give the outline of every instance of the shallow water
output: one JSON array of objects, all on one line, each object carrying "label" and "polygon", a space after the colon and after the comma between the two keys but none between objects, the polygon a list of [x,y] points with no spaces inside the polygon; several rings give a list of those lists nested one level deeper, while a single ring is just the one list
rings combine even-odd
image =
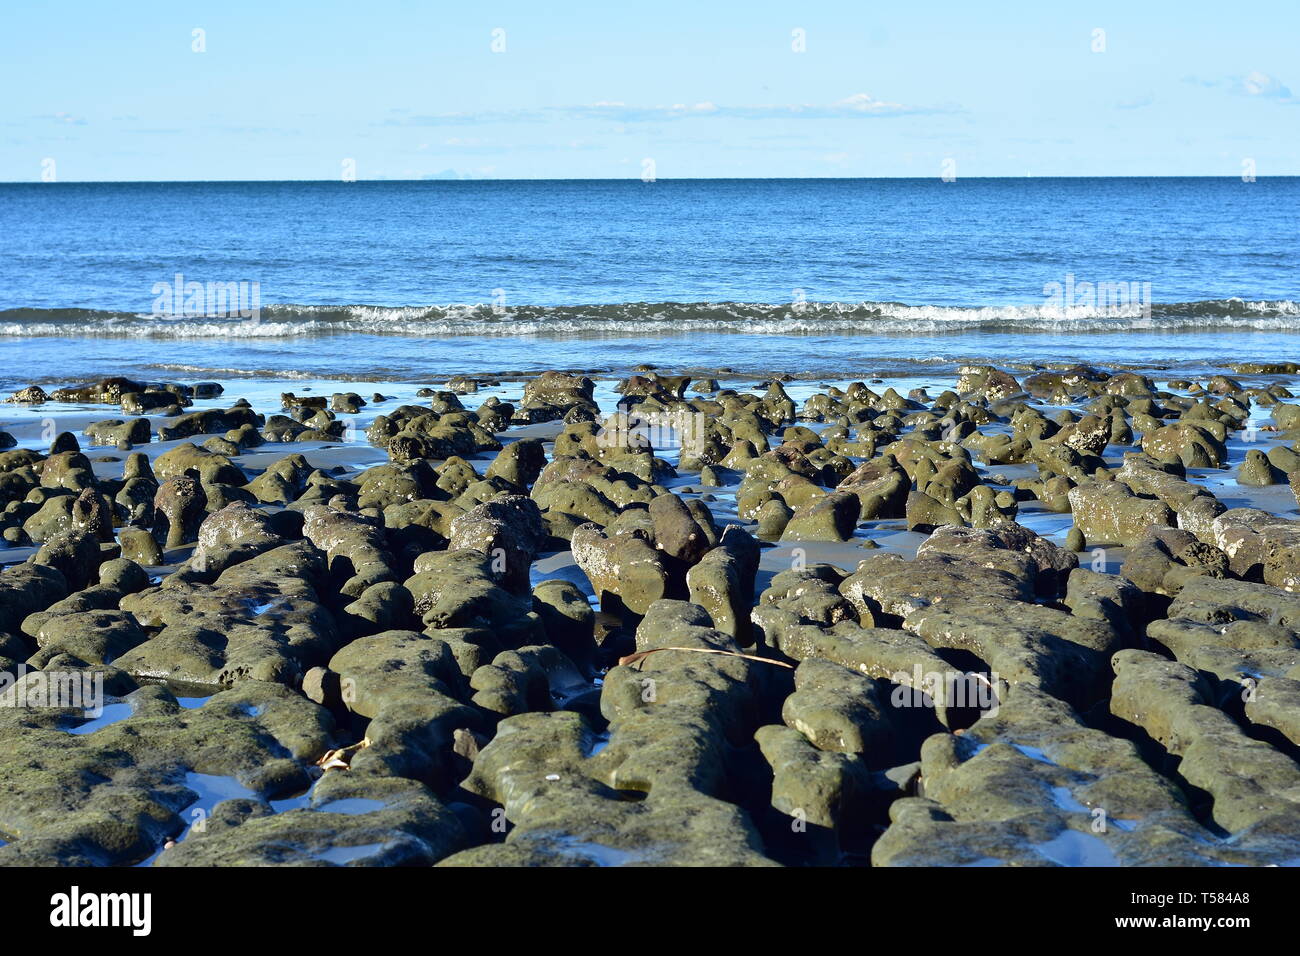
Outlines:
[{"label": "shallow water", "polygon": [[1053,801],[1059,808],[1068,812],[1091,813],[1090,808],[1078,801],[1067,786],[1051,787]]},{"label": "shallow water", "polygon": [[1098,836],[1069,829],[1065,829],[1051,840],[1035,845],[1034,849],[1043,856],[1062,866],[1075,867],[1112,867],[1119,866],[1120,862],[1106,842]]},{"label": "shallow water", "polygon": [[535,373],[554,368],[621,376],[646,363],[672,374],[764,376],[783,372],[809,378],[831,375],[852,377],[945,375],[970,362],[1023,366],[1041,363],[1117,365],[1167,376],[1203,375],[1230,362],[1293,359],[1300,355],[1300,318],[1282,319],[1272,331],[1241,330],[1071,332],[1069,325],[1054,333],[955,330],[905,334],[862,330],[837,334],[753,332],[712,333],[673,330],[617,334],[605,332],[578,336],[538,333],[479,336],[337,334],[256,340],[217,337],[176,341],[150,338],[0,337],[0,355],[12,358],[0,368],[0,391],[122,374],[144,381],[176,381],[281,379],[276,387],[291,388],[298,382],[330,378],[351,384],[384,382],[431,383],[455,374],[502,375],[511,372]]},{"label": "shallow water", "polygon": [[[202,826],[218,804],[230,799],[246,799],[266,802],[276,814],[302,810],[314,812],[359,815],[380,811],[388,807],[385,801],[368,798],[339,798],[314,806],[312,802],[316,787],[324,776],[317,776],[306,790],[286,798],[267,800],[242,784],[235,777],[187,771],[184,778],[184,785],[196,794],[196,799],[177,813],[186,823],[185,830],[174,839],[178,843],[184,841],[196,826]],[[362,846],[332,848],[316,855],[331,862],[344,863],[370,855],[385,844],[369,844]],[[137,866],[151,866],[164,849],[160,848]],[[207,699],[189,698],[190,701]]]},{"label": "shallow water", "polygon": [[338,846],[318,851],[313,855],[318,859],[340,865],[349,863],[372,856],[383,850],[388,844],[382,843],[375,843],[346,846]]},{"label": "shallow water", "polygon": [[1055,766],[1056,764],[1045,752],[1038,748],[1021,744],[1013,744],[1014,747],[1022,753],[1039,762]]},{"label": "shallow water", "polygon": [[643,852],[625,850],[586,840],[567,834],[547,835],[546,842],[557,847],[567,856],[575,856],[592,862],[601,867],[615,867],[648,860],[648,855]]},{"label": "shallow water", "polygon": [[85,722],[63,728],[68,733],[74,735],[85,735],[93,733],[109,725],[130,717],[133,712],[133,706],[128,702],[123,701],[105,704],[100,715]]},{"label": "shallow water", "polygon": [[599,733],[591,735],[590,744],[585,755],[591,757],[595,756],[602,752],[609,744],[611,735],[609,731],[607,730]]}]

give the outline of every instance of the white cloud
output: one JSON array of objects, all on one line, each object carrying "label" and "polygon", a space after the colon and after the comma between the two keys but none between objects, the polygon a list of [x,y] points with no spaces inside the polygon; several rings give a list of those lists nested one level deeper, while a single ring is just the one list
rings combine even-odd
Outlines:
[{"label": "white cloud", "polygon": [[852,95],[834,104],[847,110],[859,112],[875,112],[907,109],[901,104],[881,101],[874,98],[868,93],[863,92]]},{"label": "white cloud", "polygon": [[1291,91],[1276,78],[1266,73],[1259,71],[1253,71],[1239,80],[1239,89],[1247,95],[1292,100]]},{"label": "white cloud", "polygon": [[1233,94],[1268,99],[1287,104],[1300,104],[1300,97],[1295,96],[1290,89],[1275,77],[1263,71],[1253,70],[1247,74],[1213,79],[1191,76],[1184,77],[1184,82],[1207,88],[1225,89]]}]

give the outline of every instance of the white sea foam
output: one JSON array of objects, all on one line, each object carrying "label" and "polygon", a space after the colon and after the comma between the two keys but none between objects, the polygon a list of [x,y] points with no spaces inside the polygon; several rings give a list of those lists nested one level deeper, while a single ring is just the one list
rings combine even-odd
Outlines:
[{"label": "white sea foam", "polygon": [[0,336],[70,337],[231,338],[247,339],[354,334],[413,336],[603,336],[612,334],[697,333],[734,333],[776,335],[928,334],[973,330],[1015,332],[1074,333],[1135,331],[1296,330],[1300,304],[1291,300],[1223,300],[1100,308],[1062,307],[1050,304],[968,307],[877,302],[753,304],[749,303],[635,303],[600,305],[499,307],[487,304],[394,307],[365,305],[332,306],[264,305],[258,319],[164,319],[147,314],[76,309],[12,309],[0,311]]}]

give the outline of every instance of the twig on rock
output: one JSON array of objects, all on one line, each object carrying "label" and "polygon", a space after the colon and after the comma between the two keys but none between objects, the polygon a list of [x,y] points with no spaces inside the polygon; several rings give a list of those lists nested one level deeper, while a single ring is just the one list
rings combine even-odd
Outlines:
[{"label": "twig on rock", "polygon": [[670,646],[649,649],[621,657],[618,662],[621,666],[640,665],[650,654],[666,651],[677,651],[721,655],[735,657],[758,662],[766,663],[794,670],[794,666],[784,662],[743,653],[719,649],[713,649]]},{"label": "twig on rock", "polygon": [[350,769],[350,761],[356,752],[369,746],[370,742],[366,737],[357,743],[349,746],[328,751],[316,762],[325,772],[333,769]]}]

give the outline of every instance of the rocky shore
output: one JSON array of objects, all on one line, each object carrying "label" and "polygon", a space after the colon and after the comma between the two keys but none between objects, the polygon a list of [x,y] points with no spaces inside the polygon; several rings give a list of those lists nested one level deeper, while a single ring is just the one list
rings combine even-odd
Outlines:
[{"label": "rocky shore", "polygon": [[1296,364],[1241,366],[1195,383],[1082,366],[1018,371],[971,365],[942,392],[867,384],[724,383],[645,371],[612,383],[555,370],[513,384],[461,376],[404,395],[284,392],[275,408],[226,397],[222,385],[105,380],[53,390],[26,387],[0,408],[0,865],[792,865],[1300,865],[1300,408],[1291,392]]}]

